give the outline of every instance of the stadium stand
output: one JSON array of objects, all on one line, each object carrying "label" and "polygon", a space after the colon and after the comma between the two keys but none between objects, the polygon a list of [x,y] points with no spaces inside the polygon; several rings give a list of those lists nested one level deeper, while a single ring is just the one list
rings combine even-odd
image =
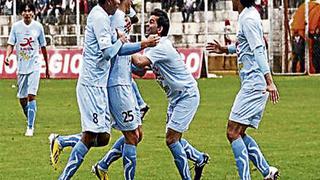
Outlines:
[{"label": "stadium stand", "polygon": [[[229,37],[233,40],[237,38],[235,37],[237,26],[237,13],[232,10],[232,0],[214,0],[214,10],[209,11],[206,13],[198,8],[194,13],[193,21],[191,22],[182,23],[182,16],[178,6],[179,1],[172,3],[168,13],[169,13],[171,21],[171,28],[170,37],[176,47],[191,47],[202,48],[206,42],[214,39],[220,42],[224,42],[225,21],[227,17],[230,22],[230,32]],[[43,20],[44,27],[48,46],[51,46],[55,48],[76,48],[83,45],[83,36],[85,28],[86,15],[94,5],[95,1],[87,0],[81,0],[80,14],[80,44],[77,44],[76,23],[76,16],[74,13],[74,9],[60,8],[64,11],[60,13],[59,20],[52,22],[48,21],[48,17]],[[236,68],[236,56],[221,56],[209,55],[209,70],[215,71],[220,70],[235,73]],[[6,46],[7,39],[10,31],[13,20],[13,16],[4,15],[0,15],[0,44],[2,48]],[[281,33],[282,29],[280,8],[275,8],[274,13],[274,45],[277,47],[281,45]],[[145,4],[145,21],[147,21],[148,13],[149,12],[156,8],[162,8],[162,2],[157,0],[147,0]],[[137,23],[133,28],[131,38],[132,40],[137,41],[141,40],[141,23]],[[269,29],[269,20],[265,19],[263,22],[265,36],[268,37]],[[62,1],[54,0],[50,0],[54,2],[50,5],[49,9],[57,6],[60,7]],[[205,15],[207,15],[209,24],[208,29],[208,37],[205,33]],[[138,13],[137,16],[141,17],[139,1],[134,1]],[[281,57],[281,49],[275,49],[275,57]],[[196,0],[197,7],[201,6],[202,1]]]}]

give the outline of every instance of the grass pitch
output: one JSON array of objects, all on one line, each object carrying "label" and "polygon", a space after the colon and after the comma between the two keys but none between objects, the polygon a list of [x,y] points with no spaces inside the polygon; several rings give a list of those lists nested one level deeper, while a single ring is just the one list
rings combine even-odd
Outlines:
[{"label": "grass pitch", "polygon": [[[29,138],[24,136],[26,125],[25,118],[16,97],[16,88],[12,86],[17,82],[13,80],[0,80],[0,179],[7,180],[38,180],[57,179],[67,161],[71,148],[65,149],[61,156],[60,168],[55,172],[49,163],[49,150],[48,135],[53,132],[65,135],[81,132],[80,119],[75,93],[76,80],[41,80],[39,92],[37,99],[38,109],[36,122],[35,137]],[[270,164],[280,168],[282,180],[314,180],[320,178],[320,141],[319,136],[320,122],[320,77],[276,77],[275,80],[279,90],[281,98],[279,104],[273,106],[269,101],[262,121],[258,130],[251,130],[247,132],[256,139]],[[189,131],[183,136],[195,147],[210,154],[212,160],[204,169],[203,179],[210,180],[234,180],[238,179],[235,163],[231,149],[225,136],[226,122],[234,99],[239,87],[238,77],[233,76],[220,79],[202,79],[198,80],[201,96],[201,103],[195,118],[191,125]],[[144,138],[138,147],[136,180],[175,180],[180,179],[169,150],[165,144],[165,124],[167,101],[164,93],[153,80],[137,80],[139,87],[144,98],[151,108],[144,123]],[[102,148],[93,148],[87,155],[84,162],[73,179],[87,180],[96,178],[90,173],[91,166],[100,159],[121,134],[113,130],[111,143],[107,146]],[[122,159],[113,164],[109,170],[111,180],[123,180]],[[252,180],[263,179],[259,172],[251,164]]]}]

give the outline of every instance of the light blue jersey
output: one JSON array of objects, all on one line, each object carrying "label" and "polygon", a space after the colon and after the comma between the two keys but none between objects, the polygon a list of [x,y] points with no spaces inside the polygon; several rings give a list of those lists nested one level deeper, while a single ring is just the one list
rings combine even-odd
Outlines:
[{"label": "light blue jersey", "polygon": [[110,65],[110,61],[104,58],[102,50],[112,46],[112,32],[111,23],[109,15],[105,12],[101,6],[96,5],[91,11],[87,18],[87,22],[85,35],[85,39],[83,53],[83,61],[81,70],[79,74],[79,83],[90,86],[101,87],[107,87],[107,80],[109,75]]},{"label": "light blue jersey", "polygon": [[166,37],[161,37],[159,44],[157,46],[145,49],[144,55],[152,62],[152,69],[156,76],[158,82],[162,88],[163,88],[167,95],[169,102],[172,103],[179,97],[181,93],[190,90],[194,91],[195,88],[197,88],[197,83],[190,72],[188,71],[186,66],[181,56],[173,46],[170,40]]},{"label": "light blue jersey", "polygon": [[[108,87],[116,86],[117,85],[130,85],[132,84],[131,65],[131,57],[130,55],[128,56],[115,56],[117,57],[111,59],[111,66],[109,78],[108,83]],[[118,31],[125,32],[125,14],[122,10],[117,10],[115,14],[111,17],[111,27],[114,29],[118,28]],[[116,33],[114,36],[116,37]]]},{"label": "light blue jersey", "polygon": [[16,46],[16,52],[18,60],[18,68],[17,70],[18,74],[29,74],[34,71],[39,71],[40,67],[40,62],[39,47],[45,47],[46,43],[43,26],[39,22],[32,20],[30,24],[26,25],[23,20],[21,20],[13,24],[8,41],[8,44]]},{"label": "light blue jersey", "polygon": [[257,11],[254,7],[250,7],[243,10],[239,16],[239,29],[237,37],[238,39],[237,45],[238,61],[241,83],[241,88],[236,97],[229,117],[230,120],[256,128],[257,128],[261,120],[265,107],[268,98],[268,94],[269,93],[265,92],[266,88],[266,82],[262,71],[258,64],[253,52],[256,48],[261,47],[265,48],[265,43],[263,38],[263,34],[262,25],[259,13]]},{"label": "light blue jersey", "polygon": [[262,72],[254,56],[253,50],[261,45],[265,50],[265,43],[263,37],[263,31],[262,24],[259,13],[254,7],[250,7],[243,10],[239,16],[238,25],[239,29],[237,35],[238,42],[237,43],[237,49],[238,59],[239,73],[241,81],[241,88],[248,90],[266,90],[266,83]]}]

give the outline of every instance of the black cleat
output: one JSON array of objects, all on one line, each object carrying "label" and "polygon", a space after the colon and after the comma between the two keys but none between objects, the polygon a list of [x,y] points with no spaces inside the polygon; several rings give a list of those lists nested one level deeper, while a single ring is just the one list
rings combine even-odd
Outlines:
[{"label": "black cleat", "polygon": [[203,170],[204,166],[209,163],[210,158],[208,154],[204,153],[203,156],[204,160],[200,163],[199,164],[195,164],[195,169],[194,169],[195,171],[194,180],[200,180]]},{"label": "black cleat", "polygon": [[148,105],[144,106],[144,107],[140,109],[141,119],[142,122],[146,114],[149,110],[150,109]]}]

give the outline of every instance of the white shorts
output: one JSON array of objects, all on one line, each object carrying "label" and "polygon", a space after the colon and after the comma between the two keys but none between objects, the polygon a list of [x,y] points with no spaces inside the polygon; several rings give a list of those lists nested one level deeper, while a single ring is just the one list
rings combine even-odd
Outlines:
[{"label": "white shorts", "polygon": [[110,134],[111,127],[109,107],[108,100],[108,95],[106,87],[98,87],[88,86],[78,83],[76,91],[77,96],[77,100],[81,116],[82,133],[86,131],[97,133],[106,133]]},{"label": "white shorts", "polygon": [[18,88],[17,97],[20,98],[24,98],[28,97],[29,94],[34,95],[36,96],[38,90],[40,78],[40,71],[33,71],[32,73],[28,74],[18,74],[17,77],[17,84]]},{"label": "white shorts", "polygon": [[194,117],[200,102],[200,96],[198,88],[194,88],[194,90],[190,92],[187,91],[182,93],[179,99],[176,100],[174,104],[169,104],[167,114],[167,121],[166,130],[169,128],[181,133],[182,133],[188,130],[190,124]]},{"label": "white shorts", "polygon": [[110,111],[113,119],[112,126],[117,129],[123,131],[130,131],[136,129],[140,124],[141,126],[141,119],[140,110],[138,105],[131,85],[118,85],[120,86],[116,86],[108,87],[108,89]]},{"label": "white shorts", "polygon": [[242,124],[257,128],[261,120],[268,98],[269,93],[259,90],[240,90],[237,95],[234,102],[229,118],[229,120]]}]

